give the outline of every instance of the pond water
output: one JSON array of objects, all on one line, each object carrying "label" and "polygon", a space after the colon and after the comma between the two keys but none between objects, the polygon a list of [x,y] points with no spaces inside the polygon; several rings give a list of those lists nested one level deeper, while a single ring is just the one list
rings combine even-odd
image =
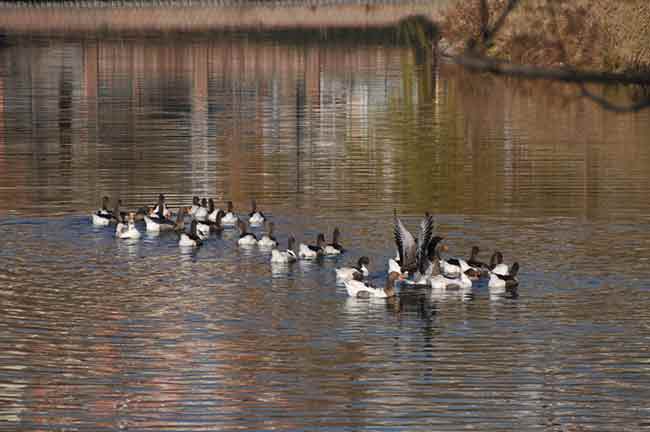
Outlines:
[{"label": "pond water", "polygon": [[[0,430],[293,430],[402,430],[561,431],[650,429],[650,283],[650,110],[617,116],[577,97],[575,87],[475,76],[407,47],[381,40],[300,38],[269,34],[219,34],[198,36],[45,38],[7,37],[0,58]],[[112,229],[92,227],[88,217],[104,195],[122,199],[130,209],[153,203],[161,191],[173,207],[190,204],[192,195],[214,197],[219,206],[229,199],[244,213],[253,197],[276,224],[277,235],[284,245],[289,234],[306,243],[338,226],[348,252],[340,258],[282,268],[270,267],[268,252],[236,247],[234,231],[212,238],[199,250],[180,250],[175,235],[144,235],[139,241],[115,240]],[[398,301],[351,300],[335,281],[334,269],[368,254],[373,279],[381,283],[394,248],[391,231],[394,208],[413,231],[425,210],[433,213],[455,256],[466,256],[472,245],[480,245],[484,261],[496,248],[521,266],[518,296],[492,294],[483,280],[469,293],[402,290]],[[621,88],[603,90],[614,100],[623,96]]]}]

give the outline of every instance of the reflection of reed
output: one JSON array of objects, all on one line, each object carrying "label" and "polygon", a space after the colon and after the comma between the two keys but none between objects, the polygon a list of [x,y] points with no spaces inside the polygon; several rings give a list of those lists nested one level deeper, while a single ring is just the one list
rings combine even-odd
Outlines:
[{"label": "reflection of reed", "polygon": [[[100,195],[121,196],[130,208],[150,203],[158,193],[165,192],[174,208],[195,194],[215,196],[218,207],[231,198],[239,209],[247,209],[253,196],[266,208],[314,211],[327,204],[334,208],[364,212],[369,201],[418,213],[428,210],[445,213],[526,213],[599,215],[619,208],[638,210],[648,207],[642,194],[648,174],[647,153],[642,143],[648,134],[645,112],[626,116],[605,115],[595,106],[571,99],[569,87],[520,83],[467,74],[448,64],[436,69],[430,59],[420,57],[406,47],[355,42],[285,43],[260,37],[248,41],[238,34],[211,39],[192,37],[176,39],[112,39],[69,41],[54,40],[45,45],[21,39],[3,49],[4,146],[12,145],[11,162],[2,181],[20,194],[0,189],[0,206],[50,213],[53,205],[76,209],[91,209]],[[621,187],[637,184],[622,194],[611,189],[611,180]]]}]

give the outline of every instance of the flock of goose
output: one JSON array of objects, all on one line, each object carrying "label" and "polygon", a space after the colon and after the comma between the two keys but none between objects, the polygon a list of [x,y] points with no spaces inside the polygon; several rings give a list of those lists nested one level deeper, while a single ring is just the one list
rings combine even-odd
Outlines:
[{"label": "flock of goose", "polygon": [[[334,229],[332,243],[326,243],[325,236],[320,232],[314,245],[300,244],[296,253],[294,237],[289,235],[287,249],[281,250],[273,234],[274,224],[258,209],[254,199],[247,218],[234,213],[232,201],[228,201],[226,211],[216,208],[212,199],[193,197],[192,207],[180,207],[175,216],[168,207],[164,195],[160,194],[156,206],[142,208],[135,212],[123,212],[121,199],[117,201],[113,209],[109,209],[109,197],[102,197],[102,207],[90,216],[94,226],[116,225],[115,236],[121,239],[138,239],[141,235],[135,223],[143,221],[147,232],[171,231],[177,233],[179,246],[198,247],[214,233],[220,233],[225,229],[239,229],[238,245],[243,247],[256,245],[263,249],[271,250],[271,263],[290,263],[300,260],[313,260],[323,257],[334,257],[346,252],[340,243],[340,232],[338,228]],[[395,212],[394,219],[394,235],[397,252],[396,257],[388,260],[388,273],[384,287],[374,287],[367,281],[369,260],[366,256],[360,257],[354,267],[336,268],[337,283],[345,285],[349,296],[361,298],[388,298],[396,295],[395,284],[399,281],[405,284],[429,287],[434,290],[454,290],[471,288],[474,281],[487,277],[489,289],[515,291],[518,285],[517,274],[520,266],[516,262],[510,267],[504,263],[502,254],[497,251],[493,253],[489,264],[478,260],[479,247],[473,246],[469,259],[442,257],[443,252],[449,251],[444,238],[434,234],[436,227],[433,216],[426,213],[420,224],[417,238],[406,228]],[[255,227],[265,226],[265,233],[259,237],[248,230],[248,226]],[[189,231],[185,226],[189,220]]]}]

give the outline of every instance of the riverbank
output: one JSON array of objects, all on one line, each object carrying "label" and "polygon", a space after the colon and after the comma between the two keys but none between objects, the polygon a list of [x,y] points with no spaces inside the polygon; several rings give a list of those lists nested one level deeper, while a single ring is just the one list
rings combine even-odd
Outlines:
[{"label": "riverbank", "polygon": [[295,2],[266,3],[256,2],[218,2],[187,2],[183,8],[172,2],[143,2],[109,7],[87,3],[84,7],[62,7],[54,5],[50,7],[16,6],[12,3],[0,2],[0,29],[6,32],[19,33],[48,33],[109,31],[113,32],[192,31],[274,29],[375,28],[390,26],[409,16],[416,15],[424,16],[433,21],[440,21],[442,8],[450,1],[421,1],[415,0],[404,3],[389,3],[327,2],[323,3]]},{"label": "riverbank", "polygon": [[[624,2],[613,2],[605,0],[534,0],[521,2],[508,17],[507,21],[488,50],[492,56],[517,63],[556,67],[568,65],[582,69],[615,72],[650,71],[650,4],[645,0],[632,0]],[[461,50],[468,38],[478,38],[481,27],[480,11],[477,2],[459,2],[443,12],[442,29],[445,40],[452,49]],[[506,4],[506,0],[488,0],[490,21],[494,23]]]}]

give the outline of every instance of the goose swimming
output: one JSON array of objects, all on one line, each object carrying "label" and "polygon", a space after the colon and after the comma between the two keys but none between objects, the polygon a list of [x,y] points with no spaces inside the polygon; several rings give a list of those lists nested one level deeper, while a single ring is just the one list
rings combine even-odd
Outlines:
[{"label": "goose swimming", "polygon": [[332,242],[324,247],[324,255],[329,256],[335,256],[340,254],[345,251],[341,244],[339,242],[340,232],[338,226],[333,230]]},{"label": "goose swimming", "polygon": [[405,227],[397,215],[397,211],[395,209],[394,218],[394,236],[399,258],[399,265],[403,274],[413,275],[418,272],[421,274],[425,273],[429,264],[427,256],[429,244],[431,241],[435,224],[433,216],[427,213],[420,223],[420,229],[417,242],[413,236]]},{"label": "goose swimming", "polygon": [[118,222],[116,229],[115,236],[121,239],[136,239],[140,238],[140,233],[135,226],[135,213],[131,212],[128,216],[127,223],[123,223],[122,221]]},{"label": "goose swimming", "polygon": [[238,220],[238,227],[240,232],[240,236],[238,240],[238,245],[243,246],[251,246],[257,244],[257,239],[254,234],[247,231],[246,223],[242,220]]},{"label": "goose swimming", "polygon": [[225,214],[221,219],[221,224],[225,227],[234,227],[239,219],[237,215],[233,212],[233,205],[232,201],[228,201],[227,204],[227,210]]},{"label": "goose swimming", "polygon": [[319,233],[317,236],[317,245],[308,245],[301,243],[299,246],[299,251],[298,255],[300,259],[308,260],[312,260],[317,258],[323,255],[323,247],[325,243],[325,238],[323,233]]},{"label": "goose swimming", "polygon": [[354,279],[357,274],[361,274],[362,278],[368,276],[369,272],[366,266],[369,265],[369,259],[367,256],[363,256],[358,259],[356,266],[352,267],[344,267],[335,269],[336,274],[337,282],[343,282]]},{"label": "goose swimming", "polygon": [[279,244],[274,236],[274,222],[267,222],[267,227],[266,232],[261,238],[258,242],[258,245],[263,248],[271,248],[275,247]]},{"label": "goose swimming", "polygon": [[179,242],[179,246],[189,246],[193,247],[197,246],[201,246],[203,242],[199,236],[197,232],[197,220],[192,220],[190,227],[190,233],[182,232],[180,235]]},{"label": "goose swimming", "polygon": [[263,224],[266,218],[262,212],[257,210],[256,200],[254,198],[251,202],[251,206],[252,210],[249,214],[249,222],[251,226],[258,226]]},{"label": "goose swimming", "polygon": [[363,298],[388,298],[396,296],[396,292],[394,286],[396,281],[400,278],[400,274],[396,272],[392,272],[388,274],[385,286],[382,288],[376,288],[367,283],[363,282],[360,274],[356,274],[354,279],[346,281],[345,285],[347,292],[350,297]]},{"label": "goose swimming", "polygon": [[293,262],[297,260],[296,254],[294,250],[295,240],[293,236],[288,237],[288,246],[285,251],[281,251],[276,248],[273,249],[271,253],[271,263],[289,263]]}]

